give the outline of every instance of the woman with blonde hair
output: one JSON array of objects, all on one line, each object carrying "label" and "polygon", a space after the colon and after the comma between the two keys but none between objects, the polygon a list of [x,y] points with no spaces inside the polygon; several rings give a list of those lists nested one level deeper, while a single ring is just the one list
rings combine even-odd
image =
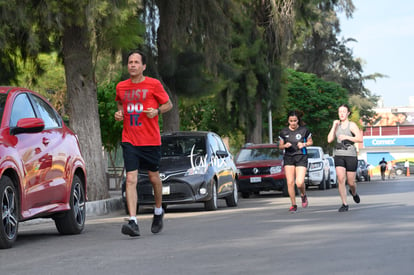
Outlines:
[{"label": "woman with blonde hair", "polygon": [[334,152],[334,158],[337,176],[338,178],[338,189],[342,203],[342,204],[338,211],[340,212],[344,212],[348,211],[349,207],[347,203],[346,182],[349,184],[349,193],[352,195],[353,199],[356,203],[360,203],[360,198],[357,192],[357,187],[355,182],[357,166],[358,166],[357,151],[354,143],[362,143],[362,133],[356,124],[348,119],[351,113],[348,105],[344,104],[338,108],[339,120],[335,120],[329,133],[327,139],[328,143],[336,141]]}]

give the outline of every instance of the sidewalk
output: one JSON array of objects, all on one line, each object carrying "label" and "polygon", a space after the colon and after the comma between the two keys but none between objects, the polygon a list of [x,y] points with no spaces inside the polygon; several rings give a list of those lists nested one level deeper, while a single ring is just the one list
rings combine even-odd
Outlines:
[{"label": "sidewalk", "polygon": [[88,201],[86,204],[86,216],[96,216],[105,215],[116,211],[121,210],[125,207],[124,206],[122,201],[121,190],[110,190],[109,192],[110,198],[102,200],[92,201]]},{"label": "sidewalk", "polygon": [[[409,180],[414,180],[414,175],[410,175],[410,176],[403,175],[392,177],[389,180],[387,175],[386,174],[385,181],[399,180],[397,179],[402,180],[406,179]],[[382,181],[381,176],[382,175],[375,175],[371,176],[371,181]]]},{"label": "sidewalk", "polygon": [[[86,202],[86,218],[100,216],[109,214],[125,209],[122,201],[121,190],[110,190],[109,192],[110,198],[104,200],[90,201]],[[21,226],[52,222],[53,220],[49,218],[38,218],[30,220],[20,222]]]}]

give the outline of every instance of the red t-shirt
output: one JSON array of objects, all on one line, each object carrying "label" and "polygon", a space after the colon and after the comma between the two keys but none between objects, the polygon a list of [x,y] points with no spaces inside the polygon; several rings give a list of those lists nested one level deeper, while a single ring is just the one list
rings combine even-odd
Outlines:
[{"label": "red t-shirt", "polygon": [[123,123],[122,142],[128,142],[135,146],[157,146],[161,145],[160,131],[158,121],[158,116],[149,119],[146,114],[142,111],[151,108],[158,109],[160,104],[168,103],[169,97],[159,80],[150,77],[146,77],[141,83],[132,83],[130,79],[118,83],[116,87],[116,99],[114,100],[121,102],[123,106],[124,118]]}]

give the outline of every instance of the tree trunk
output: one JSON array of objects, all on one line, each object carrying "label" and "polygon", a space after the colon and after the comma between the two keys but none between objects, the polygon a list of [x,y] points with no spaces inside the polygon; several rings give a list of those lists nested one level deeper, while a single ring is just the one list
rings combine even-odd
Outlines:
[{"label": "tree trunk", "polygon": [[87,176],[87,192],[89,200],[97,200],[109,197],[105,171],[104,166],[101,137],[97,97],[97,90],[95,81],[91,50],[89,47],[89,39],[87,26],[66,26],[63,37],[63,54],[67,87],[70,118],[69,117],[70,126],[78,135],[83,156],[86,162]]},{"label": "tree trunk", "polygon": [[171,93],[170,96],[172,98],[170,98],[173,104],[173,108],[168,112],[162,115],[163,117],[163,132],[179,131],[180,127],[179,114],[178,101],[178,97],[175,93]]},{"label": "tree trunk", "polygon": [[170,98],[173,104],[173,108],[168,112],[163,115],[163,132],[179,131],[180,127],[180,123],[178,103],[178,96],[175,87],[175,78],[173,77],[175,69],[175,57],[173,49],[173,38],[171,34],[177,23],[176,23],[179,6],[176,1],[169,1],[157,0],[156,2],[159,9],[160,19],[157,37],[158,37],[158,60],[159,72],[162,78],[163,83],[168,87],[164,88],[169,91]]},{"label": "tree trunk", "polygon": [[250,134],[249,140],[254,143],[262,143],[262,131],[263,127],[262,114],[262,106],[261,97],[257,95],[255,103],[255,112],[254,114],[255,118],[255,122],[253,126],[253,128]]}]

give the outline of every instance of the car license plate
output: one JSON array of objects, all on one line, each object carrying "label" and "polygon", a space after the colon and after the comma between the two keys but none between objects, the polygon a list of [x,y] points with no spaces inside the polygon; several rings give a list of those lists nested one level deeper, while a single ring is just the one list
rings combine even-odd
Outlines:
[{"label": "car license plate", "polygon": [[[170,186],[163,186],[162,189],[162,195],[170,195]],[[152,188],[152,195],[154,195],[154,191]]]},{"label": "car license plate", "polygon": [[250,180],[251,183],[257,183],[261,182],[261,177],[251,177]]},{"label": "car license plate", "polygon": [[170,186],[163,186],[162,190],[162,194],[165,195],[170,195]]}]

